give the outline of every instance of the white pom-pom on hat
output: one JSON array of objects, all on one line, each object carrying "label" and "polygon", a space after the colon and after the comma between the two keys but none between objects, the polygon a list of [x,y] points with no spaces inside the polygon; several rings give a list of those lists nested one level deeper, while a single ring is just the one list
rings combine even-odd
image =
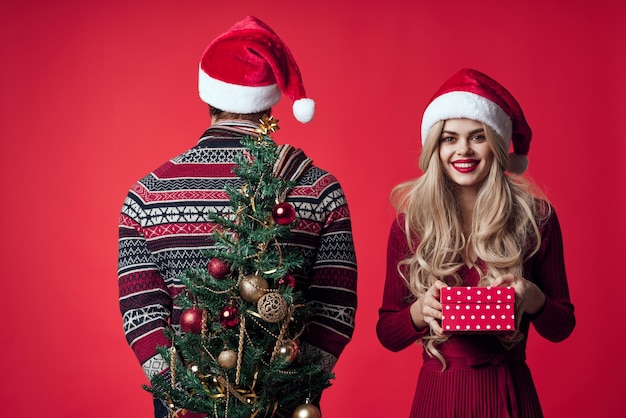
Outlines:
[{"label": "white pom-pom on hat", "polygon": [[507,171],[514,174],[521,174],[525,172],[528,167],[529,161],[526,155],[524,155],[513,153],[508,154],[508,162]]},{"label": "white pom-pom on hat", "polygon": [[293,104],[293,113],[295,117],[298,121],[302,123],[306,123],[310,122],[313,118],[315,110],[315,103],[312,99],[308,98],[297,99]]}]

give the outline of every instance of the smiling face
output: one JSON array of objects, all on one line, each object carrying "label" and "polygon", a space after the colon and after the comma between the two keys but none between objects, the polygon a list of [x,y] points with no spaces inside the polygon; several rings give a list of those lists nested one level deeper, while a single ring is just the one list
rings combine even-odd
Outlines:
[{"label": "smiling face", "polygon": [[494,154],[486,136],[482,123],[468,119],[450,119],[445,121],[439,140],[439,157],[445,174],[451,181],[460,186],[478,191],[489,172],[494,158]]}]

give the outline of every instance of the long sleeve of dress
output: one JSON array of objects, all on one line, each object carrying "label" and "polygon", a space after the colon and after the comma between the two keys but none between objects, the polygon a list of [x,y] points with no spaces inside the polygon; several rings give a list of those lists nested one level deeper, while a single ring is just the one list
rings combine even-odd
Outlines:
[{"label": "long sleeve of dress", "polygon": [[564,259],[563,243],[560,226],[556,213],[552,210],[549,218],[545,224],[542,233],[542,242],[539,252],[532,258],[532,266],[529,270],[527,279],[533,281],[544,292],[546,299],[544,307],[538,314],[531,318],[532,323],[539,334],[548,340],[554,342],[562,341],[571,334],[575,326],[574,307],[570,299]]},{"label": "long sleeve of dress", "polygon": [[392,351],[400,351],[421,338],[427,330],[417,331],[413,325],[410,313],[410,306],[414,300],[404,280],[397,269],[398,262],[406,258],[408,251],[405,234],[399,226],[398,221],[394,221],[391,227],[388,242],[386,276],[382,304],[379,310],[379,317],[376,328],[378,339],[384,347]]}]

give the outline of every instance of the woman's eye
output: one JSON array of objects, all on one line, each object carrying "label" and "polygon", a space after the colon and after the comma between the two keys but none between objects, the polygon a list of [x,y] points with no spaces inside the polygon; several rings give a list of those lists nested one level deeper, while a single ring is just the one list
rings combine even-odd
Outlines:
[{"label": "woman's eye", "polygon": [[479,135],[475,135],[472,139],[472,140],[477,141],[482,141],[486,140],[486,139],[485,135],[481,135],[483,134]]},{"label": "woman's eye", "polygon": [[440,142],[449,142],[454,141],[454,138],[452,137],[441,137],[440,140]]}]

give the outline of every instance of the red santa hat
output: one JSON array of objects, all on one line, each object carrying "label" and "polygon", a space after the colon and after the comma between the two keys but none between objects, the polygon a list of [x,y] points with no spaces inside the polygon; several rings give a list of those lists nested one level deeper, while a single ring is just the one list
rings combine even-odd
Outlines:
[{"label": "red santa hat", "polygon": [[316,102],[306,97],[299,69],[289,49],[272,29],[256,17],[247,16],[210,43],[202,56],[199,68],[199,95],[204,102],[221,110],[240,114],[254,113],[268,109],[278,103],[282,93],[289,97],[293,103],[293,112],[296,119],[304,124],[313,118]]},{"label": "red santa hat", "polygon": [[450,119],[466,118],[484,123],[496,131],[502,139],[507,150],[513,142],[513,152],[509,154],[509,159],[507,171],[518,174],[524,173],[528,165],[528,155],[532,133],[519,104],[513,96],[499,83],[481,72],[471,69],[462,69],[443,84],[430,101],[423,115],[421,130],[423,144],[432,126],[439,121]]}]

